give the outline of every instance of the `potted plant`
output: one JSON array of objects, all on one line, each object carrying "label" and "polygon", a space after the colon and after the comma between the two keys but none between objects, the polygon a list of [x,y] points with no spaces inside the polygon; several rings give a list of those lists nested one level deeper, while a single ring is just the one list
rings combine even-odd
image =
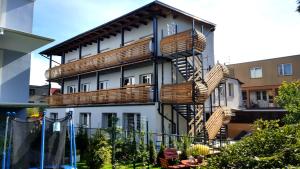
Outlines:
[{"label": "potted plant", "polygon": [[204,156],[208,155],[209,153],[209,147],[205,145],[197,144],[195,144],[188,148],[187,152],[189,156],[192,156],[197,159],[197,162],[200,163],[203,161]]}]

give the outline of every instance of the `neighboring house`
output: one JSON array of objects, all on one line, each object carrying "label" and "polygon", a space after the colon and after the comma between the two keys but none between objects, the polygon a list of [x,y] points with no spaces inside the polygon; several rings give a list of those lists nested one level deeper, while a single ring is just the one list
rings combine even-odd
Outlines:
[{"label": "neighboring house", "polygon": [[[42,55],[46,55],[50,60],[50,67],[52,63],[52,56],[61,56],[61,65],[51,68],[46,72],[46,76],[50,82],[58,82],[61,86],[61,95],[51,95],[48,104],[52,107],[47,110],[47,115],[58,118],[64,117],[69,108],[74,111],[75,124],[92,128],[104,127],[103,128],[111,127],[112,118],[116,116],[119,120],[117,125],[125,130],[144,130],[147,120],[149,125],[149,130],[153,132],[179,134],[199,134],[199,129],[202,124],[202,115],[209,117],[210,109],[216,109],[205,94],[209,95],[220,82],[227,86],[222,80],[227,67],[218,64],[214,67],[214,24],[167,5],[158,1],[154,1],[136,10],[74,37],[41,52]],[[209,87],[202,84],[204,77],[213,66],[211,72],[215,71],[217,78],[210,76],[205,80],[214,79]],[[231,94],[240,98],[238,89],[231,86]],[[237,81],[233,82],[228,83],[240,86]],[[207,110],[203,114],[202,109]]]},{"label": "neighboring house", "polygon": [[47,38],[42,37],[31,34],[32,28],[33,11],[34,1],[28,0],[0,0],[0,112],[3,114],[8,111],[15,111],[20,116],[25,116],[24,109],[22,108],[30,106],[28,103],[29,95],[30,60],[31,58],[30,52],[53,41]]},{"label": "neighboring house", "polygon": [[242,130],[249,128],[251,123],[260,118],[267,119],[277,119],[283,117],[285,111],[277,105],[274,98],[278,95],[278,89],[283,81],[292,82],[290,81],[300,80],[300,55],[293,55],[295,56],[290,56],[271,59],[261,60],[249,62],[233,64],[228,66],[233,70],[235,78],[239,79],[242,83],[242,99],[244,110],[238,111],[232,121],[231,127],[236,130],[232,136],[236,134]]},{"label": "neighboring house", "polygon": [[[49,97],[48,91],[49,93],[48,86],[48,85],[39,86],[35,85],[30,85],[29,94],[30,98],[29,99],[29,103],[46,103],[47,99],[48,95]],[[53,88],[52,87],[50,95],[51,94],[57,90],[58,89]]]}]

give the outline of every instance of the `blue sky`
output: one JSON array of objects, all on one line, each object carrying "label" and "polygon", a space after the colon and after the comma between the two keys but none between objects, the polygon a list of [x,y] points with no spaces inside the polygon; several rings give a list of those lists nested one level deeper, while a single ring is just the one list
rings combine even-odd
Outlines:
[{"label": "blue sky", "polygon": [[[296,0],[198,0],[160,0],[163,2],[217,24],[215,35],[215,60],[224,63],[234,63],[292,55],[296,54],[300,54],[300,47],[299,43],[300,35],[300,14],[295,12],[296,6]],[[149,0],[53,0],[39,0],[35,1],[34,14],[33,33],[55,39],[55,42],[34,52],[32,56],[31,79],[31,84],[35,84],[40,85],[45,83],[44,72],[48,67],[48,61],[37,54],[41,50],[63,41],[85,31],[86,31],[153,1]]]}]

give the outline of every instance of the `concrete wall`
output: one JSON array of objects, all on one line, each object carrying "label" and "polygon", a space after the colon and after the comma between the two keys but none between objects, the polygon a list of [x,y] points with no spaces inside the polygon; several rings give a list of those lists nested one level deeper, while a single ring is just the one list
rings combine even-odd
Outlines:
[{"label": "concrete wall", "polygon": [[29,88],[30,66],[30,55],[24,55],[24,53],[20,53],[6,50],[4,50],[0,60],[2,60],[2,64],[0,68],[0,72],[1,72],[0,76],[1,81],[0,86],[0,102],[13,102],[24,103],[28,102],[29,94]]},{"label": "concrete wall", "polygon": [[17,30],[31,33],[32,31],[33,13],[34,1],[26,0],[1,0],[0,4],[2,5],[2,10],[0,5],[0,9],[1,17],[0,23],[0,27],[4,27]]}]

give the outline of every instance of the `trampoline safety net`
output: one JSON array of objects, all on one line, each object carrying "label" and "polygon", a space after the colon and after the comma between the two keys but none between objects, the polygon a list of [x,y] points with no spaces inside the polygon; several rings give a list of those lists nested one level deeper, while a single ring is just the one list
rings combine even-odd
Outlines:
[{"label": "trampoline safety net", "polygon": [[[5,168],[10,169],[36,169],[40,168],[41,159],[42,129],[42,120],[38,120],[27,122],[13,119],[10,120],[8,141],[7,150],[8,148],[6,164],[7,163]],[[66,163],[65,159],[66,153],[66,141],[67,137],[68,127],[70,116],[68,116],[62,119],[53,119],[45,118],[45,126],[44,159],[44,169],[56,169],[63,168],[62,166]]]}]

